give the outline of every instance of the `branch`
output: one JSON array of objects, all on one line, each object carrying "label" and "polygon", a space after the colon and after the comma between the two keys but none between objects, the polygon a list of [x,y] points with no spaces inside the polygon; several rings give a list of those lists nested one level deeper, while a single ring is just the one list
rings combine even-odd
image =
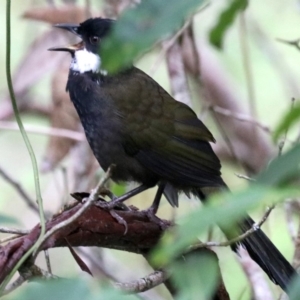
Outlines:
[{"label": "branch", "polygon": [[[142,254],[149,251],[156,245],[163,232],[161,228],[156,224],[150,221],[147,216],[138,211],[115,211],[127,222],[128,232],[124,236],[124,226],[116,221],[109,212],[100,208],[93,204],[87,208],[84,212],[74,219],[72,223],[68,222],[65,226],[58,229],[57,225],[70,219],[82,208],[84,204],[80,204],[64,212],[47,222],[46,227],[48,233],[53,228],[57,229],[44,241],[39,250],[43,250],[56,247],[63,247],[67,246],[66,239],[72,247],[81,246],[94,246],[122,250],[134,253]],[[29,233],[3,246],[0,253],[0,283],[7,276],[21,258],[36,241],[40,233],[40,227],[38,223]]]},{"label": "branch", "polygon": [[252,288],[253,295],[253,299],[260,300],[270,300],[274,299],[272,293],[268,284],[261,269],[259,267],[251,258],[248,253],[247,250],[242,247],[239,247],[238,250],[239,256],[239,260]]},{"label": "branch", "polygon": [[155,271],[147,276],[131,282],[125,283],[119,283],[117,282],[113,284],[116,288],[120,289],[125,292],[130,293],[137,293],[144,292],[153,288],[163,283],[169,276],[167,272],[163,271]]},{"label": "branch", "polygon": [[[58,128],[38,126],[34,125],[26,124],[28,125],[24,125],[24,127],[27,133],[31,133],[45,135],[51,136],[62,137],[70,139],[77,141],[84,141],[85,139],[84,135],[83,133],[72,130]],[[16,123],[15,122],[1,121],[0,122],[0,129],[10,130],[15,131],[19,131],[19,129]]]},{"label": "branch", "polygon": [[225,247],[229,246],[233,244],[241,241],[253,233],[258,230],[267,219],[274,208],[276,206],[272,205],[271,207],[267,208],[267,209],[260,221],[258,223],[254,223],[250,229],[249,229],[244,233],[235,238],[228,241],[222,242],[211,241],[203,243],[199,243],[191,247],[194,249],[206,247]]},{"label": "branch", "polygon": [[86,200],[87,200],[80,208],[76,213],[69,218],[52,227],[51,229],[47,231],[41,240],[39,245],[32,256],[36,257],[39,251],[40,246],[56,232],[61,229],[72,223],[82,215],[99,197],[99,195],[104,186],[111,176],[111,171],[113,167],[109,167],[104,177],[97,186],[90,194]]},{"label": "branch", "polygon": [[28,266],[30,267],[24,266],[21,270],[20,268],[20,273],[21,275],[12,283],[8,285],[7,286],[2,294],[2,296],[10,293],[19,287],[25,282],[32,279],[38,278],[42,278],[47,280],[57,278],[59,277],[55,276],[44,270],[35,265]]},{"label": "branch", "polygon": [[[30,209],[37,213],[39,213],[39,210],[36,203],[33,200],[27,193],[21,185],[17,182],[0,167],[0,174],[3,178],[5,180],[16,190],[23,199],[27,205]],[[11,231],[10,233],[12,233]]]},{"label": "branch", "polygon": [[230,117],[242,122],[247,122],[260,128],[266,132],[268,133],[272,133],[271,129],[267,126],[261,123],[245,114],[237,112],[234,112],[228,109],[221,107],[217,105],[209,105],[209,109],[215,112],[224,116]]}]

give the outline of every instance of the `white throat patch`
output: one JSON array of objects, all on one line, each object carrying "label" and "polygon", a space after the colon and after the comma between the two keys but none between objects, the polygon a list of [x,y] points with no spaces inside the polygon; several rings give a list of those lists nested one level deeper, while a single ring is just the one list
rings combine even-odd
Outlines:
[{"label": "white throat patch", "polygon": [[93,53],[88,51],[84,48],[85,49],[75,51],[74,57],[73,58],[71,62],[70,69],[77,72],[82,73],[88,72],[90,71],[95,73],[100,72],[101,59],[100,59],[99,55],[97,55]]}]

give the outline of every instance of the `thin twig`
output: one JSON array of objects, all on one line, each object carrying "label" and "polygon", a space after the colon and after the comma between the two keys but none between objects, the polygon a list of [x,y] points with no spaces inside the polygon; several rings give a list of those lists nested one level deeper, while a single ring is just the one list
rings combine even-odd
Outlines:
[{"label": "thin twig", "polygon": [[25,235],[29,233],[30,232],[29,230],[17,229],[4,227],[0,227],[0,232],[3,233],[13,234],[20,235]]},{"label": "thin twig", "polygon": [[14,236],[5,237],[7,238],[0,239],[0,244],[2,244],[6,243],[10,241],[12,241],[20,237],[19,235],[12,235]]},{"label": "thin twig", "polygon": [[283,43],[293,46],[298,50],[300,50],[300,39],[292,40],[292,41],[281,39],[282,38],[277,38],[276,40]]},{"label": "thin twig", "polygon": [[274,204],[268,208],[261,219],[258,223],[254,223],[250,229],[249,229],[244,233],[235,238],[228,241],[223,242],[211,241],[203,243],[199,243],[191,247],[193,249],[201,248],[206,247],[226,247],[239,242],[241,241],[259,229],[269,216],[271,212],[274,208]]},{"label": "thin twig", "polygon": [[[28,125],[24,125],[24,127],[27,133],[30,133],[44,135],[60,137],[62,137],[70,139],[77,141],[84,141],[85,139],[84,135],[83,133],[71,130],[58,128],[50,127],[52,128],[46,127],[33,125],[27,124]],[[19,131],[17,124],[14,122],[4,121],[0,121],[0,129],[2,129],[14,131]]]},{"label": "thin twig", "polygon": [[242,174],[235,173],[235,175],[239,178],[245,179],[249,181],[254,181],[256,180],[252,178]]},{"label": "thin twig", "polygon": [[[278,148],[278,156],[281,156],[282,154],[283,149],[286,141],[287,139],[288,129],[289,129],[288,127],[285,131],[283,138],[279,143]],[[292,111],[294,106],[295,100],[295,98],[292,98],[291,101],[291,106],[290,110]]]},{"label": "thin twig", "polygon": [[50,260],[49,252],[48,250],[44,250],[45,259],[47,267],[47,269],[48,273],[52,275],[52,270]]},{"label": "thin twig", "polygon": [[111,175],[111,171],[113,167],[114,166],[110,166],[107,171],[105,175],[95,189],[92,190],[87,200],[77,212],[68,219],[58,224],[50,229],[43,237],[39,244],[39,245],[34,252],[33,256],[36,257],[38,253],[40,247],[49,237],[62,228],[65,227],[73,222],[85,212],[98,198],[101,191],[101,190],[109,179]]},{"label": "thin twig", "polygon": [[242,11],[240,14],[239,19],[239,24],[240,24],[239,28],[241,49],[243,61],[243,63],[246,79],[248,95],[248,99],[252,117],[255,118],[257,117],[256,104],[256,97],[255,93],[254,80],[252,68],[249,47],[247,40],[247,30],[246,15],[246,11]]},{"label": "thin twig", "polygon": [[267,126],[248,116],[247,115],[235,112],[232,112],[231,110],[223,108],[219,106],[215,105],[210,105],[208,108],[213,111],[224,116],[230,117],[242,122],[247,122],[256,126],[260,128],[264,131],[268,133],[272,133],[272,130]]},{"label": "thin twig", "polygon": [[30,231],[18,229],[9,228],[5,227],[0,227],[0,231],[1,233],[14,234],[13,236],[9,236],[2,239],[0,239],[0,244],[3,244],[18,238],[23,235],[25,235],[29,233]]},{"label": "thin twig", "polygon": [[5,180],[11,185],[13,186],[13,187],[19,194],[23,199],[29,208],[36,212],[36,213],[40,213],[39,212],[37,205],[34,201],[26,192],[22,186],[17,182],[0,167],[0,174],[3,178]]},{"label": "thin twig", "polygon": [[19,287],[25,282],[30,279],[38,277],[45,279],[54,279],[59,277],[55,276],[44,270],[35,265],[32,265],[32,266],[28,268],[24,268],[20,273],[21,275],[12,283],[7,285],[1,296],[6,295],[10,293]]},{"label": "thin twig", "polygon": [[35,187],[36,198],[38,203],[41,231],[40,229],[40,234],[36,242],[22,257],[14,267],[2,283],[0,287],[0,294],[3,292],[6,286],[19,268],[27,259],[37,247],[42,239],[45,233],[45,218],[43,206],[43,203],[40,186],[39,177],[38,167],[34,151],[24,128],[20,115],[18,107],[12,82],[11,71],[11,0],[6,0],[6,75],[8,88],[11,101],[14,112],[15,117],[17,122],[24,142],[31,160],[32,167]]},{"label": "thin twig", "polygon": [[164,282],[169,276],[169,274],[165,271],[156,271],[143,278],[131,282],[123,283],[115,283],[113,284],[115,287],[120,289],[125,292],[130,293],[137,293],[144,292],[153,288]]}]

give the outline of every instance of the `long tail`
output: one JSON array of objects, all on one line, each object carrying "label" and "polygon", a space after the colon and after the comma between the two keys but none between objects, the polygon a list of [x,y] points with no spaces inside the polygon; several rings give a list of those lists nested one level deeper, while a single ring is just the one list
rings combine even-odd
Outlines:
[{"label": "long tail", "polygon": [[[291,281],[292,277],[297,273],[291,265],[280,252],[261,229],[258,229],[240,242],[235,244],[231,246],[232,250],[236,252],[239,245],[243,245],[246,249],[253,260],[260,266],[273,282],[279,285],[283,290],[287,291],[287,287]],[[245,232],[251,228],[254,222],[249,216],[246,216],[237,226],[241,234]],[[204,193],[203,190],[197,193],[197,196],[203,200],[206,198],[207,192]],[[228,236],[228,233],[221,229],[224,233],[228,239],[233,238]]]}]

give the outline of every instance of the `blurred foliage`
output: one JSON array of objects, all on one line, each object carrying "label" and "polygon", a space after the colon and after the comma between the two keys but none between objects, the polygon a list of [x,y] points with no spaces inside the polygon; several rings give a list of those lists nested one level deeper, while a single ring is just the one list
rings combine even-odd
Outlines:
[{"label": "blurred foliage", "polygon": [[186,18],[195,8],[200,6],[203,2],[198,0],[172,1],[172,5],[167,5],[167,3],[160,0],[153,0],[149,1],[143,1],[136,8],[126,10],[120,17],[116,23],[109,37],[103,41],[101,49],[101,57],[103,57],[103,68],[109,72],[115,72],[122,68],[132,63],[135,58],[150,47],[157,41],[162,39],[168,37],[183,25]]},{"label": "blurred foliage", "polygon": [[[155,252],[153,258],[156,263],[170,264],[174,260],[193,242],[211,226],[215,224],[215,220],[225,225],[229,226],[243,216],[245,212],[268,203],[270,199],[275,202],[280,202],[287,196],[297,196],[299,192],[287,185],[299,171],[300,147],[297,145],[272,162],[257,178],[257,184],[253,184],[241,191],[226,195],[216,196],[203,208],[195,210],[179,220],[180,226],[165,235],[160,246]],[[159,0],[145,1],[135,9],[126,11],[117,23],[110,38],[104,43],[102,55],[106,56],[108,64],[102,67],[112,72],[129,63],[159,40],[168,36],[182,25],[191,12],[195,10],[204,1],[172,1],[171,7]],[[81,278],[66,280],[58,280],[47,282],[29,284],[15,299],[66,299],[136,299],[136,296],[123,296],[110,288],[100,288],[95,283],[91,285]],[[215,264],[202,255],[183,264],[176,261],[172,267],[180,292],[177,299],[207,299],[211,293],[216,281]],[[216,24],[210,32],[210,42],[220,48],[224,47],[225,32],[228,32],[238,14],[245,8],[247,1],[235,0],[226,4],[215,19],[217,19]],[[297,103],[288,113],[283,116],[275,132],[274,137],[276,139],[299,120],[300,108]],[[298,300],[300,282],[296,282],[291,289],[291,300]],[[199,276],[203,275],[201,269],[207,270],[206,277],[200,278],[202,285],[199,285]],[[2,223],[12,221],[2,214],[0,221]],[[123,187],[119,188],[114,186],[113,190],[117,193],[123,192]],[[236,59],[234,47],[232,56]]]},{"label": "blurred foliage", "polygon": [[204,300],[211,299],[217,285],[218,267],[217,262],[210,256],[206,254],[200,255],[197,253],[192,254],[194,255],[189,255],[179,262],[175,261],[171,267],[171,271],[174,275],[172,279],[174,283],[174,286],[178,287],[178,296],[175,298],[178,300],[192,300],[190,299]]},{"label": "blurred foliage", "polygon": [[300,118],[300,104],[297,102],[295,106],[294,104],[290,110],[282,116],[282,119],[278,125],[273,135],[274,140],[277,141],[281,135],[283,135],[294,125],[296,125]]},{"label": "blurred foliage", "polygon": [[104,287],[94,281],[81,278],[71,278],[69,279],[58,279],[49,281],[45,281],[37,280],[37,282],[32,283],[25,288],[22,292],[13,299],[16,300],[31,300],[33,299],[46,300],[60,299],[67,300],[117,300],[115,299],[126,300],[134,300],[139,298],[133,295],[124,295],[115,289]]},{"label": "blurred foliage", "polygon": [[285,154],[278,157],[272,161],[266,169],[262,173],[257,176],[257,182],[264,185],[275,186],[282,185],[290,183],[294,179],[299,179],[299,172],[300,150],[300,146],[299,144],[288,150]]},{"label": "blurred foliage", "polygon": [[248,4],[248,0],[231,0],[227,6],[224,10],[220,15],[218,19],[217,23],[211,31],[209,37],[210,43],[216,47],[220,49],[223,47],[223,42],[224,36],[226,32],[232,25],[234,21],[237,16],[241,11],[245,10]]},{"label": "blurred foliage", "polygon": [[0,214],[0,224],[18,224],[18,220],[15,218],[4,214]]}]

